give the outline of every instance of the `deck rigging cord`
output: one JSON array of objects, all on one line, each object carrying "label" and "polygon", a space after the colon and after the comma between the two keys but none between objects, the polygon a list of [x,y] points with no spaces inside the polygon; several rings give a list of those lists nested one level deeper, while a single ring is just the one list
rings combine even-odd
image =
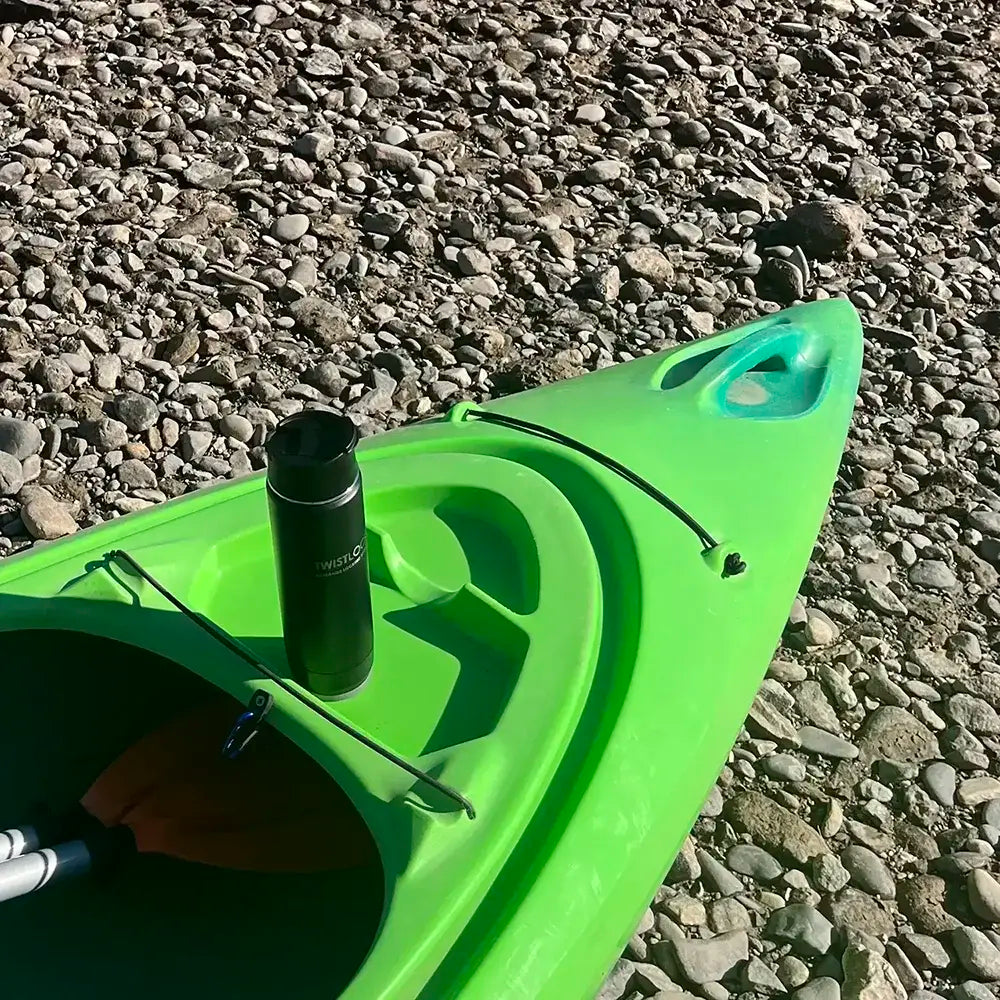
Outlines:
[{"label": "deck rigging cord", "polygon": [[[653,499],[676,517],[697,536],[702,545],[704,554],[718,547],[719,543],[693,516],[663,492],[633,471],[609,456],[563,433],[547,427],[507,415],[470,407],[462,415],[463,419],[471,418],[535,435],[577,451],[611,471]],[[737,576],[748,568],[738,552],[730,552],[725,558],[721,576],[725,578]]]},{"label": "deck rigging cord", "polygon": [[[467,797],[375,741],[306,695],[293,683],[282,677],[260,660],[254,653],[219,627],[187,606],[146,570],[129,554],[122,550],[112,550],[107,554],[108,558],[125,563],[165,599],[202,630],[269,680],[287,694],[362,745],[458,804],[470,819],[475,819],[475,809]],[[269,693],[259,690],[254,692],[248,709],[238,717],[223,747],[224,756],[233,756],[239,753],[253,737],[274,702]]]}]

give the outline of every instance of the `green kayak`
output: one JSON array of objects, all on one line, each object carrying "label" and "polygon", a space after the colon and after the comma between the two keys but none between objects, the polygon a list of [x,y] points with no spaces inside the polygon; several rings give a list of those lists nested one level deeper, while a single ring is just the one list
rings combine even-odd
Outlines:
[{"label": "green kayak", "polygon": [[[153,855],[138,857],[105,886],[80,881],[0,905],[0,985],[10,997],[343,997],[347,1000],[591,1000],[652,897],[726,759],[781,634],[825,513],[855,402],[864,345],[859,320],[846,300],[802,305],[725,333],[631,362],[367,439],[359,450],[365,488],[376,650],[373,677],[363,692],[328,711],[460,795],[472,810],[379,754],[255,671],[194,624],[113,551],[123,551],[179,599],[287,676],[263,477],[258,474],[131,515],[0,563],[0,653],[5,672],[0,717],[0,826],[19,821],[41,802],[76,801],[97,772],[199,683],[209,682],[245,703],[261,688],[275,696],[268,720],[317,761],[347,794],[377,845],[379,866],[321,875],[233,873]],[[483,417],[486,413],[542,425],[550,435]],[[642,484],[652,484],[684,510],[671,510]]]}]

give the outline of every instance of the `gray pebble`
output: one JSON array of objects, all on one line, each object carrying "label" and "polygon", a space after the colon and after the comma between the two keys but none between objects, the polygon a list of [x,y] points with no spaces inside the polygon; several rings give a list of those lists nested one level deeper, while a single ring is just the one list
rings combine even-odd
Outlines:
[{"label": "gray pebble", "polygon": [[859,749],[847,740],[821,729],[809,725],[798,729],[798,736],[803,750],[828,757],[842,759],[853,759],[859,756]]},{"label": "gray pebble", "polygon": [[798,954],[806,956],[819,956],[827,953],[830,949],[833,926],[817,909],[805,904],[791,904],[773,912],[764,931],[765,936],[774,941],[791,945],[792,950]]},{"label": "gray pebble", "polygon": [[21,519],[30,536],[38,540],[53,540],[74,533],[78,530],[78,526],[66,507],[41,491],[28,501],[21,510]]},{"label": "gray pebble", "polygon": [[996,1000],[996,994],[986,985],[972,981],[968,981],[960,984],[953,990],[951,996],[953,1000]]},{"label": "gray pebble", "polygon": [[908,574],[910,582],[917,586],[937,590],[951,590],[957,586],[957,579],[952,569],[944,562],[940,560],[929,559],[927,560],[920,560],[910,569]]},{"label": "gray pebble", "polygon": [[719,981],[729,974],[741,961],[746,961],[748,957],[748,937],[745,931],[734,931],[706,940],[686,940],[672,942],[673,953],[682,976],[686,982],[696,985]]},{"label": "gray pebble", "polygon": [[836,892],[848,884],[852,876],[837,856],[830,854],[819,856],[813,859],[811,867],[812,882],[819,891],[826,893]]},{"label": "gray pebble", "polygon": [[22,461],[30,456],[38,453],[42,448],[42,436],[37,426],[33,422],[0,416],[0,452],[4,452]]},{"label": "gray pebble", "polygon": [[850,874],[852,883],[862,890],[882,899],[895,899],[896,890],[893,878],[885,864],[874,852],[863,846],[851,845],[842,851],[840,857],[844,866]]},{"label": "gray pebble", "polygon": [[134,433],[140,433],[147,430],[156,424],[160,416],[158,407],[154,399],[137,393],[125,393],[116,400],[115,407],[119,418],[126,428]]},{"label": "gray pebble", "polygon": [[1000,980],[1000,951],[984,933],[975,927],[957,927],[952,933],[951,941],[959,961],[965,970],[978,978],[992,982]]},{"label": "gray pebble", "polygon": [[702,880],[710,890],[717,892],[723,895],[735,895],[744,891],[744,884],[715,858],[705,851],[698,849],[696,855],[701,868],[701,874]]},{"label": "gray pebble", "polygon": [[765,884],[772,882],[781,876],[784,869],[774,857],[763,849],[751,844],[737,844],[730,848],[726,857],[726,864],[731,870],[747,876],[758,882]]},{"label": "gray pebble", "polygon": [[20,491],[24,483],[24,476],[22,464],[18,459],[4,451],[0,451],[0,496],[14,496]]},{"label": "gray pebble", "polygon": [[276,239],[287,243],[296,242],[308,232],[310,224],[308,216],[301,214],[290,214],[278,218],[273,225],[272,234]]},{"label": "gray pebble", "polygon": [[831,977],[823,976],[812,980],[794,991],[790,996],[795,1000],[841,1000],[841,988],[839,982]]},{"label": "gray pebble", "polygon": [[991,874],[981,869],[974,869],[968,873],[966,882],[969,900],[973,910],[980,919],[992,923],[1000,923],[1000,886]]},{"label": "gray pebble", "polygon": [[922,775],[922,780],[927,790],[935,801],[946,807],[950,807],[954,804],[954,800],[957,782],[957,775],[955,770],[951,765],[941,762],[935,762],[927,766]]},{"label": "gray pebble", "polygon": [[780,781],[799,782],[806,779],[806,769],[804,763],[788,754],[776,754],[765,758],[760,762],[762,770],[770,777]]}]

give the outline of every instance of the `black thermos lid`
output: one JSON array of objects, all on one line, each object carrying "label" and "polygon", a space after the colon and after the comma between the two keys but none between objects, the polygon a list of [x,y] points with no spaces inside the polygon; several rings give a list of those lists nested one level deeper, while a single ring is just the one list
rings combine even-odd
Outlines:
[{"label": "black thermos lid", "polygon": [[358,441],[357,429],[349,417],[327,410],[310,409],[284,417],[273,430],[265,445],[268,458],[267,481],[277,494],[292,501],[305,503],[324,502],[340,496],[353,486],[359,473],[354,451]]}]

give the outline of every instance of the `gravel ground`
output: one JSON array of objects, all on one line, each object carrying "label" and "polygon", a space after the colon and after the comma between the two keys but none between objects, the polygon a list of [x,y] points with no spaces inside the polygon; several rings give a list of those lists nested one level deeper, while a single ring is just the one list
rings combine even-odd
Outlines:
[{"label": "gravel ground", "polygon": [[658,0],[639,7],[618,3],[382,2],[211,3],[0,0],[0,555],[262,466],[262,440],[279,417],[313,401],[345,409],[369,433],[441,410],[461,398],[482,398],[599,368],[719,330],[799,300],[846,295],[862,312],[869,342],[858,410],[833,505],[779,651],[731,758],[682,853],[599,996],[607,1000],[686,991],[705,1000],[790,994],[799,1000],[976,1000],[996,996],[1000,973],[1000,890],[994,853],[1000,832],[1000,598],[1000,277],[1000,134],[1000,13],[987,1]]}]

